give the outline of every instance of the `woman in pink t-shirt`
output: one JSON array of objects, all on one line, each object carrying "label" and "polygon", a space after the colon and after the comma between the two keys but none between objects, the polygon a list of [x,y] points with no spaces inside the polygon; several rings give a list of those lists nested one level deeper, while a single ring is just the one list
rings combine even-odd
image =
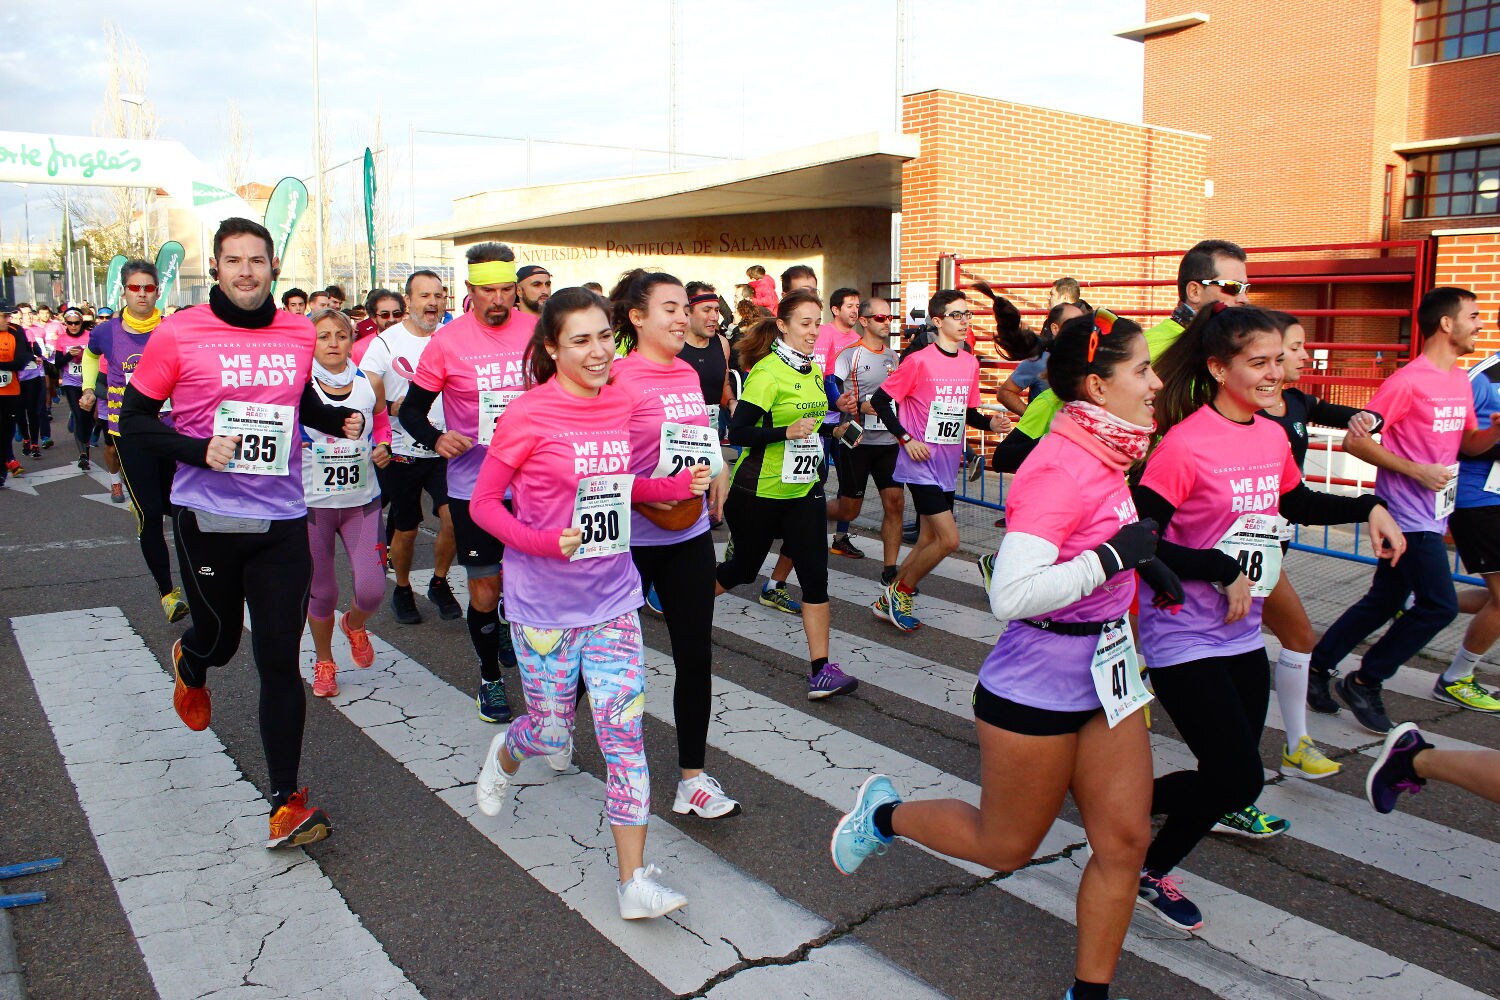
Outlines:
[{"label": "woman in pink t-shirt", "polygon": [[710,530],[708,506],[720,515],[728,483],[728,473],[696,369],[680,357],[688,327],[688,300],[683,284],[669,274],[638,269],[626,274],[613,291],[614,325],[632,349],[613,365],[612,388],[626,395],[630,403],[630,471],[638,477],[662,477],[702,464],[714,475],[708,505],[696,497],[677,505],[636,506],[631,513],[631,555],[645,590],[654,587],[668,628],[675,671],[673,706],[678,742],[680,776],[673,812],[715,819],[740,813],[740,803],[726,795],[718,781],[704,771],[711,710],[712,642],[716,558]]},{"label": "woman in pink t-shirt", "polygon": [[[1074,992],[1078,995],[1106,995],[1132,915],[1141,863],[1149,839],[1152,760],[1142,707],[1146,702],[1126,617],[1135,593],[1137,567],[1171,599],[1179,584],[1154,557],[1156,525],[1138,520],[1125,477],[1126,468],[1145,455],[1153,429],[1153,404],[1159,385],[1139,325],[1103,313],[1075,318],[1056,335],[1049,364],[1051,386],[1068,404],[1017,474],[1008,503],[1009,528],[997,555],[984,560],[992,609],[1008,626],[980,669],[973,702],[981,754],[982,793],[979,806],[953,799],[902,802],[884,775],[865,781],[853,810],[837,825],[832,844],[834,863],[847,874],[899,835],[941,853],[1010,872],[1031,860],[1070,790],[1082,814],[1092,851],[1079,889]],[[1030,356],[1037,338],[1015,324],[1000,345],[1010,358]]]},{"label": "woman in pink t-shirt", "polygon": [[[1157,398],[1158,423],[1166,432],[1150,458],[1134,495],[1140,514],[1163,526],[1159,555],[1181,578],[1185,599],[1178,615],[1153,605],[1154,590],[1145,583],[1140,602],[1139,639],[1155,693],[1198,762],[1198,770],[1170,773],[1156,780],[1152,808],[1168,817],[1147,852],[1139,900],[1173,927],[1192,931],[1202,926],[1202,914],[1168,875],[1218,822],[1253,806],[1265,781],[1259,746],[1269,700],[1269,666],[1261,627],[1262,603],[1280,578],[1280,518],[1301,524],[1345,523],[1368,519],[1373,550],[1396,560],[1404,548],[1404,538],[1379,499],[1317,493],[1305,487],[1285,432],[1257,412],[1276,400],[1282,379],[1283,339],[1272,318],[1260,309],[1217,305],[1202,310],[1156,364],[1165,386]],[[1241,834],[1265,836],[1265,831],[1234,829]]]},{"label": "woman in pink t-shirt", "polygon": [[[711,479],[706,466],[658,479],[631,475],[628,395],[608,385],[616,349],[606,301],[589,290],[568,287],[550,296],[523,359],[532,388],[508,404],[498,422],[469,503],[476,525],[503,541],[508,615],[528,710],[491,741],[476,786],[476,804],[485,815],[499,815],[522,759],[544,755],[556,770],[568,768],[579,677],[587,684],[598,742],[606,764],[606,815],[613,834],[620,871],[619,908],[624,919],[656,918],[686,905],[686,897],[655,880],[659,870],[643,861],[651,796],[643,742],[645,668],[638,610],[643,602],[641,583],[630,556],[630,502],[659,502],[703,495]],[[503,505],[507,489],[511,490],[514,514]]]}]

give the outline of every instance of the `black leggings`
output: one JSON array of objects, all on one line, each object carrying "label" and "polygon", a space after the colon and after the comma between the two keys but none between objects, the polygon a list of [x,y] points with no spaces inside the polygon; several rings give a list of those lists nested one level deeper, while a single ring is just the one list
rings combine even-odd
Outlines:
[{"label": "black leggings", "polygon": [[163,518],[171,513],[170,491],[175,470],[175,462],[144,449],[138,443],[119,435],[111,435],[120,463],[120,467],[137,521],[140,549],[162,597],[173,590],[169,556],[164,536]]},{"label": "black leggings", "polygon": [[1156,696],[1199,763],[1197,771],[1179,771],[1155,778],[1151,813],[1168,817],[1148,849],[1144,866],[1157,874],[1165,874],[1180,864],[1220,817],[1255,803],[1263,787],[1264,775],[1259,746],[1269,701],[1269,664],[1264,648],[1231,656],[1215,657],[1149,670]]},{"label": "black leggings", "polygon": [[20,381],[20,423],[23,442],[29,442],[32,447],[40,447],[42,438],[41,409],[45,401],[46,381],[44,377]]},{"label": "black leggings", "polygon": [[[0,464],[7,465],[14,459],[13,438],[20,419],[20,395],[0,396]],[[4,475],[7,470],[0,468],[0,475]]]},{"label": "black leggings", "polygon": [[823,486],[817,485],[804,497],[793,499],[776,499],[757,496],[732,488],[725,505],[725,519],[729,525],[734,546],[733,559],[720,565],[716,573],[717,581],[727,590],[755,580],[774,540],[782,538],[781,553],[791,559],[802,591],[802,603],[824,604],[828,602],[828,554],[826,501]]},{"label": "black leggings", "polygon": [[79,399],[83,391],[81,387],[63,385],[60,390],[66,400],[72,415],[74,439],[81,456],[85,456],[89,453],[90,441],[94,424],[94,416],[92,410],[84,410],[79,405]]},{"label": "black leggings", "polygon": [[669,632],[676,675],[674,689],[674,718],[678,736],[680,769],[703,769],[711,707],[712,622],[713,618],[715,556],[711,534],[705,531],[694,538],[666,545],[632,547],[631,554],[642,579],[643,592],[655,585]]},{"label": "black leggings", "polygon": [[192,621],[182,638],[182,653],[189,676],[204,677],[207,669],[228,663],[239,647],[246,603],[253,624],[252,653],[260,679],[259,722],[273,799],[280,801],[297,790],[305,717],[305,691],[299,671],[300,640],[304,629],[312,567],[305,517],[273,522],[265,534],[201,532],[195,511],[178,507],[173,516],[177,549]]}]

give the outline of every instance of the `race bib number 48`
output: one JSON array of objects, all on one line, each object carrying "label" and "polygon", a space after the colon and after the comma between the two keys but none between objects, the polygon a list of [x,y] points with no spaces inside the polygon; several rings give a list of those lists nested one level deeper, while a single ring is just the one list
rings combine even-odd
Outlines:
[{"label": "race bib number 48", "polygon": [[215,413],[213,432],[214,436],[238,436],[240,441],[225,471],[238,474],[257,475],[287,475],[294,420],[294,407],[287,405],[227,401],[220,404]]},{"label": "race bib number 48", "polygon": [[630,499],[633,475],[622,474],[586,477],[579,481],[571,525],[581,531],[581,543],[570,560],[594,558],[628,552],[630,545]]},{"label": "race bib number 48", "polygon": [[927,445],[956,445],[961,444],[965,422],[965,407],[961,401],[946,399],[935,399],[931,405],[923,438]]},{"label": "race bib number 48", "polygon": [[1280,517],[1263,514],[1247,513],[1239,517],[1215,546],[1236,560],[1248,581],[1252,598],[1264,598],[1269,596],[1279,579],[1282,558],[1281,539],[1281,526],[1284,522]]}]

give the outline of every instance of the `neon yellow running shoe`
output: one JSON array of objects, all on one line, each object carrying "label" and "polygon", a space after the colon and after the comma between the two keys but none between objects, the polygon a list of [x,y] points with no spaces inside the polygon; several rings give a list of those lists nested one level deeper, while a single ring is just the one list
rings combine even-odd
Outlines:
[{"label": "neon yellow running shoe", "polygon": [[180,587],[174,589],[169,593],[161,598],[161,605],[169,623],[177,623],[189,615],[189,607],[184,598]]},{"label": "neon yellow running shoe", "polygon": [[1445,682],[1441,676],[1434,683],[1433,696],[1442,701],[1453,703],[1477,712],[1486,713],[1500,713],[1500,701],[1476,684],[1472,674],[1451,682]]},{"label": "neon yellow running shoe", "polygon": [[1308,736],[1304,736],[1299,739],[1295,752],[1289,750],[1284,743],[1280,771],[1285,776],[1302,778],[1308,780],[1319,780],[1333,776],[1341,771],[1341,764],[1327,758]]}]

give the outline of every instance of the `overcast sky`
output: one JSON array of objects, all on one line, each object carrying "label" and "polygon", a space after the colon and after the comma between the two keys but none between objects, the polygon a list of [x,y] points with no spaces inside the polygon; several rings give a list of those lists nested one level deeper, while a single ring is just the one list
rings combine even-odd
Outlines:
[{"label": "overcast sky", "polygon": [[[357,156],[374,141],[377,115],[390,148],[385,203],[403,221],[411,214],[409,169],[415,155],[417,227],[446,219],[454,196],[528,183],[525,144],[418,133],[412,154],[410,129],[477,133],[664,150],[669,137],[670,0],[555,0],[542,4],[325,0],[320,5],[321,88],[331,165]],[[105,91],[104,21],[110,17],[144,49],[150,73],[146,93],[161,121],[160,137],[180,140],[217,172],[225,152],[227,103],[238,100],[252,137],[249,177],[271,184],[286,174],[309,176],[313,160],[311,1],[264,0],[254,7],[165,0],[148,5],[50,0],[44,4],[6,4],[0,25],[0,128],[88,135]],[[895,125],[897,5],[893,0],[763,0],[757,3],[679,0],[678,150],[741,158]],[[1007,0],[907,0],[904,90],[946,88],[1127,121],[1140,121],[1142,46],[1111,34],[1144,19],[1144,0],[1058,0],[1045,4]],[[665,169],[663,155],[533,144],[529,178],[537,183]],[[23,190],[0,183],[0,231],[7,243],[22,232]],[[32,239],[56,233],[58,218],[43,189],[31,190]],[[329,172],[330,198],[353,198],[351,167]],[[682,156],[680,166],[715,162]]]}]

